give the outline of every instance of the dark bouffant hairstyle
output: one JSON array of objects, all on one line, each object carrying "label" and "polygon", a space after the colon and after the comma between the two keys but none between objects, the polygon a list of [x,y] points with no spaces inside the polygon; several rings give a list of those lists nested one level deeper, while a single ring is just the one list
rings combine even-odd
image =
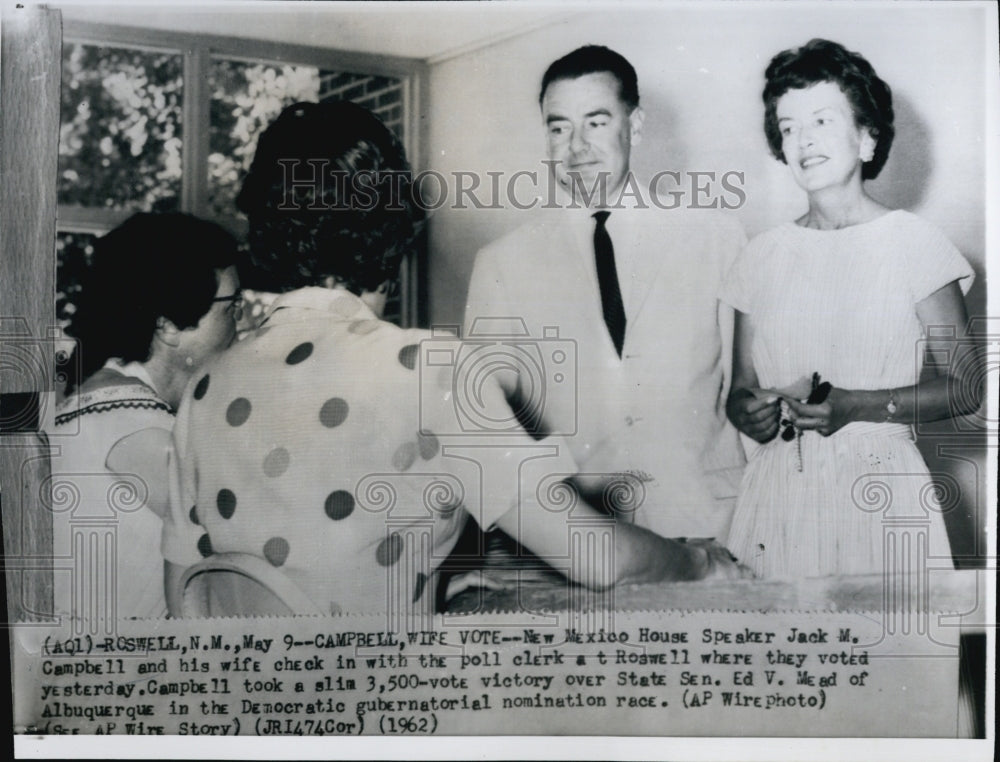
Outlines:
[{"label": "dark bouffant hairstyle", "polygon": [[789,89],[804,89],[821,82],[835,83],[841,88],[852,108],[856,124],[869,130],[876,143],[873,158],[862,165],[862,178],[866,180],[877,177],[887,161],[894,135],[894,114],[890,87],[878,76],[869,62],[859,54],[849,51],[840,44],[822,39],[813,39],[800,48],[783,51],[772,59],[765,72],[766,84],[762,95],[765,106],[764,129],[771,151],[778,160],[785,162],[781,146],[782,141],[776,114],[777,102]]},{"label": "dark bouffant hairstyle", "polygon": [[539,97],[539,104],[543,101],[546,90],[555,81],[578,78],[585,75],[604,72],[612,74],[619,82],[619,95],[631,113],[639,104],[639,95],[636,72],[633,66],[620,54],[604,46],[588,45],[575,50],[551,64],[543,76]]},{"label": "dark bouffant hairstyle", "polygon": [[80,294],[67,333],[79,341],[69,364],[67,391],[71,391],[112,357],[126,362],[147,360],[159,317],[167,318],[181,329],[195,326],[210,309],[218,287],[217,271],[238,265],[238,245],[235,238],[218,225],[183,213],[138,213],[96,241],[91,268],[84,277]]},{"label": "dark bouffant hairstyle", "polygon": [[412,245],[424,215],[414,197],[410,170],[401,142],[377,117],[361,106],[346,102],[298,103],[288,106],[260,136],[254,160],[236,202],[249,218],[249,244],[253,268],[248,285],[277,293],[320,284],[331,276],[354,293],[375,290],[383,281],[396,279],[402,258]]}]

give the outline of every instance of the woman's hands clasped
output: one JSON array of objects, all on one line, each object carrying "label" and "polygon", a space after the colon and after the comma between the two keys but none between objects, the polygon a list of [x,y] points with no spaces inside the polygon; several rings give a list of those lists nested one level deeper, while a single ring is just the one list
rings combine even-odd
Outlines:
[{"label": "woman's hands clasped", "polygon": [[[778,432],[781,426],[790,424],[800,431],[813,430],[824,436],[829,436],[853,420],[852,392],[832,387],[823,401],[811,404],[804,400],[805,394],[800,397],[791,388],[787,390],[737,389],[731,393],[727,402],[727,416],[738,430],[762,444],[771,441]],[[783,402],[787,407],[787,420],[782,420],[781,411]]]},{"label": "woman's hands clasped", "polygon": [[850,392],[843,390],[832,388],[824,402],[817,404],[810,404],[793,399],[786,399],[789,410],[789,419],[794,426],[801,430],[814,430],[823,436],[829,436],[852,421],[851,413],[852,409]]}]

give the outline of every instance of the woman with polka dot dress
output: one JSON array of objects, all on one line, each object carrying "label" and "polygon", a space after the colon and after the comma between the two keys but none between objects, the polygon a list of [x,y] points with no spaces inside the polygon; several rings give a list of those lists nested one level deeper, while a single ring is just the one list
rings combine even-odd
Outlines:
[{"label": "woman with polka dot dress", "polygon": [[[422,213],[412,196],[407,162],[399,141],[375,116],[351,102],[290,105],[260,137],[254,161],[237,202],[249,217],[249,241],[260,288],[280,293],[259,328],[202,371],[187,390],[175,431],[176,484],[162,549],[171,564],[167,596],[174,614],[180,611],[180,593],[175,584],[183,569],[216,552],[256,554],[288,577],[324,612],[375,612],[433,605],[431,576],[453,547],[469,516],[483,527],[500,526],[541,557],[567,556],[566,515],[541,509],[534,489],[546,476],[575,474],[576,467],[557,442],[513,472],[508,464],[517,447],[539,447],[523,430],[491,439],[454,431],[455,399],[436,368],[421,363],[421,342],[431,338],[430,331],[402,329],[381,319],[388,290],[421,224]],[[571,565],[574,578],[592,585],[743,574],[724,548],[713,543],[678,543],[628,525],[614,531],[614,559],[597,554]],[[477,404],[502,417],[506,404],[498,385],[487,379],[477,390]]]}]

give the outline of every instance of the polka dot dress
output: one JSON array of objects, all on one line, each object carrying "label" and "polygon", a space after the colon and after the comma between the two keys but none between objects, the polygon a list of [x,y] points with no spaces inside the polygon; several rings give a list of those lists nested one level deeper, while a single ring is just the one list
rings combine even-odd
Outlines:
[{"label": "polka dot dress", "polygon": [[412,602],[428,596],[430,575],[452,547],[466,519],[458,493],[446,510],[431,510],[428,496],[449,470],[437,435],[420,427],[419,342],[430,335],[421,331],[406,331],[377,319],[358,298],[344,290],[309,288],[281,296],[261,330],[233,347],[193,381],[179,411],[175,432],[176,464],[182,494],[172,496],[172,512],[164,533],[164,555],[173,562],[186,567],[215,552],[241,552],[257,555],[284,572],[324,610],[335,612],[385,611],[395,595]]}]

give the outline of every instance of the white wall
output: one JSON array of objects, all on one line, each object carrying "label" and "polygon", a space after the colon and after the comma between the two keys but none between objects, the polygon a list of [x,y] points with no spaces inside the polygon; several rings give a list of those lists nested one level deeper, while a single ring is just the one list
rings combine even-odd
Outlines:
[{"label": "white wall", "polygon": [[[430,66],[426,153],[428,168],[444,173],[531,170],[542,170],[544,143],[536,96],[541,76],[550,61],[585,43],[605,44],[626,56],[638,71],[641,100],[647,113],[645,137],[633,155],[633,167],[650,175],[662,169],[746,172],[747,203],[736,212],[750,235],[801,214],[806,198],[792,181],[786,167],[771,159],[762,130],[763,107],[760,98],[764,68],[775,53],[823,36],[864,54],[893,89],[898,133],[888,164],[870,190],[887,205],[910,209],[942,227],[982,275],[984,263],[985,36],[988,22],[983,8],[961,4],[889,6],[858,3],[812,5],[731,3],[658,7],[619,4],[579,14],[564,21]],[[523,214],[515,210],[436,210],[430,226],[430,315],[433,322],[460,322],[474,254],[480,246],[519,224]],[[971,308],[982,310],[985,304],[982,276],[970,297]],[[494,13],[484,13],[485,25]]]},{"label": "white wall", "polygon": [[[760,98],[764,70],[773,54],[821,36],[863,53],[894,90],[897,135],[887,166],[869,190],[888,206],[910,209],[941,227],[971,262],[979,275],[968,300],[971,314],[985,315],[986,89],[995,82],[996,48],[987,49],[986,38],[995,22],[984,8],[962,4],[755,4],[729,3],[658,7],[620,5],[600,8],[431,66],[426,154],[429,167],[442,173],[539,170],[545,144],[537,102],[539,80],[550,61],[585,43],[606,44],[626,56],[637,69],[642,103],[647,113],[645,137],[634,154],[633,167],[649,175],[661,170],[745,171],[746,204],[736,212],[750,236],[803,213],[806,200],[783,165],[771,158],[762,130],[763,108]],[[462,211],[445,207],[433,214],[430,230],[430,316],[433,323],[460,323],[474,255],[480,246],[518,225],[525,214],[514,209]],[[950,439],[923,437],[920,444],[932,471],[952,475],[960,486],[959,503],[948,517],[954,551],[975,556],[985,516],[986,452],[981,437],[951,458],[938,449]]]}]

